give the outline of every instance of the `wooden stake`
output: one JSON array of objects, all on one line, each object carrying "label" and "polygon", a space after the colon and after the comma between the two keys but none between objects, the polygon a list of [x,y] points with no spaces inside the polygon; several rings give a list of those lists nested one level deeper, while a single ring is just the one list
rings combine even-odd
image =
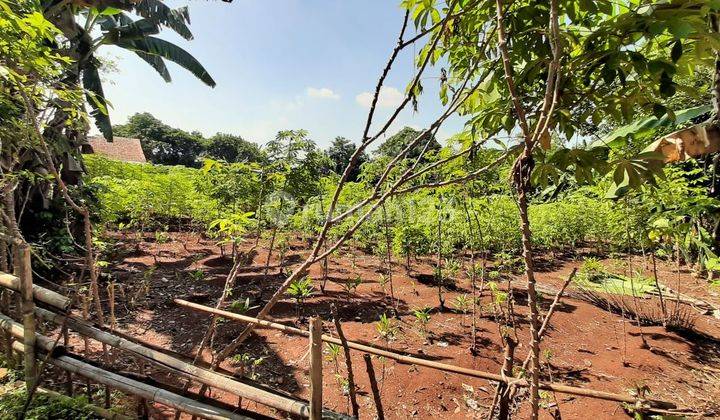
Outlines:
[{"label": "wooden stake", "polygon": [[[81,297],[82,301],[82,317],[86,322],[89,318],[89,311],[90,303],[89,298],[87,294],[83,294]],[[89,344],[89,339],[87,335],[83,334],[84,350],[84,357],[89,358],[90,351]],[[91,384],[90,380],[86,377],[86,392],[88,400],[91,404],[93,402]]]},{"label": "wooden stake", "polygon": [[333,303],[331,307],[334,323],[344,351],[347,372],[348,388],[349,395],[352,409],[352,413],[355,418],[359,418],[359,406],[357,401],[352,363],[350,350],[347,341],[343,332],[336,307]]},{"label": "wooden stake", "polygon": [[[66,371],[66,391],[69,397],[73,397],[73,376],[70,371]],[[65,325],[62,329],[63,347],[68,348],[69,346],[69,337],[67,325]]]},{"label": "wooden stake", "polygon": [[375,405],[376,409],[377,415],[378,420],[384,420],[384,415],[380,393],[372,363],[371,356],[368,354],[364,354],[363,356],[366,366],[366,368],[370,383]]},{"label": "wooden stake", "polygon": [[117,320],[115,314],[115,284],[111,281],[107,286],[108,299],[110,314],[109,320],[110,324],[109,326],[111,331],[115,330],[117,326]]},{"label": "wooden stake", "polygon": [[24,372],[27,391],[33,389],[37,380],[36,354],[35,343],[36,326],[35,323],[35,307],[33,297],[33,286],[31,264],[30,249],[27,244],[23,244],[14,246],[15,252],[14,263],[15,276],[19,279],[19,285],[21,300],[21,306],[23,326],[24,332],[23,345],[25,349],[24,358]]},{"label": "wooden stake", "polygon": [[318,318],[311,318],[310,323],[310,341],[309,345],[310,357],[310,420],[322,420],[322,414],[323,392],[322,383],[322,321]]}]

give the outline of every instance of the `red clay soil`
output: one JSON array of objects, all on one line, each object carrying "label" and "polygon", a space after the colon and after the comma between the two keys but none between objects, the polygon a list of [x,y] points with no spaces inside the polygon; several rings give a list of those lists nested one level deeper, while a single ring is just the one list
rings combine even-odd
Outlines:
[{"label": "red clay soil", "polygon": [[[671,401],[709,417],[720,415],[720,320],[684,307],[695,326],[674,332],[659,326],[643,326],[642,334],[650,348],[644,348],[640,329],[630,318],[610,312],[578,298],[565,297],[551,321],[551,328],[542,344],[543,379],[625,395],[641,388],[649,397]],[[113,233],[115,256],[105,273],[125,288],[117,294],[118,330],[156,345],[192,357],[208,325],[210,316],[173,304],[173,298],[183,298],[214,307],[232,262],[213,242],[189,233],[171,233],[168,242],[158,243],[149,236],[139,243],[136,237]],[[503,359],[498,325],[486,309],[478,319],[477,354],[471,354],[470,318],[450,309],[438,311],[437,289],[432,283],[433,266],[431,259],[413,260],[409,276],[400,260],[393,269],[393,286],[399,312],[399,336],[387,344],[391,349],[445,363],[498,373]],[[373,358],[386,418],[485,418],[494,395],[494,384],[484,380]],[[316,294],[303,305],[303,317],[320,316],[329,332],[335,333],[329,305],[336,303],[347,339],[385,347],[375,327],[379,316],[392,308],[388,284],[384,292],[378,281],[383,265],[381,259],[347,247],[330,260],[328,285],[323,295],[318,287],[323,274],[319,263],[309,273],[315,281]],[[252,372],[245,371],[254,381],[308,399],[308,339],[265,329],[258,329],[239,351],[262,361]],[[629,418],[621,404],[569,395],[543,393],[542,418],[551,418],[558,413],[565,419],[593,418],[598,419]],[[263,240],[251,264],[241,269],[232,298],[251,298],[252,305],[261,305],[284,279],[274,254],[269,277],[262,276],[267,252]],[[341,382],[346,376],[342,353],[336,362],[328,356],[324,366],[324,403],[328,409],[349,413],[348,397],[342,394]],[[571,257],[539,258],[537,281],[542,286],[558,288],[573,269],[581,264],[582,254]],[[352,355],[362,419],[374,419],[375,409],[362,355],[354,351]],[[719,291],[687,272],[680,273],[682,292],[720,305]],[[523,360],[528,351],[528,331],[526,299],[522,291],[515,291],[516,320],[520,342],[515,358]],[[307,329],[307,321],[299,322],[296,304],[290,299],[285,299],[272,310],[272,320]],[[213,348],[220,349],[243,329],[244,325],[230,320],[221,325]],[[285,274],[307,254],[306,241],[295,240],[285,259]],[[420,334],[412,309],[432,307],[428,338]],[[447,305],[459,294],[470,293],[470,282],[462,269],[456,280],[457,287],[446,295]],[[678,281],[673,265],[659,262],[659,280],[675,289]],[[151,379],[182,387],[182,380],[147,368],[142,373]],[[283,414],[244,400],[241,408],[276,418],[285,418]],[[345,281],[359,275],[364,282],[350,295],[342,288]],[[118,368],[137,369],[129,357],[114,353]],[[212,397],[236,406],[237,397],[212,389]],[[152,417],[173,418],[173,410],[155,404]],[[527,398],[518,405],[515,418],[527,418]],[[545,295],[540,309],[546,311],[553,296]],[[644,264],[639,256],[632,262],[637,268]],[[485,307],[491,301],[486,291],[482,302]],[[231,371],[236,367],[228,362],[223,366]],[[241,248],[248,250],[253,239]]]}]

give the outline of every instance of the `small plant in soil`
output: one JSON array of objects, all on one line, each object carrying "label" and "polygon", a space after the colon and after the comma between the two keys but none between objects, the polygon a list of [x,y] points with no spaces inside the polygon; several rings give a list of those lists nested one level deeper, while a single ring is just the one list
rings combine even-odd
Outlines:
[{"label": "small plant in soil", "polygon": [[359,285],[362,284],[362,279],[360,275],[357,275],[353,278],[347,279],[343,285],[343,287],[345,291],[348,295],[349,296],[355,293]]},{"label": "small plant in soil", "polygon": [[351,268],[354,270],[357,269],[357,265],[356,256],[354,252],[348,252],[346,255],[346,257],[350,260],[351,264]]},{"label": "small plant in soil", "polygon": [[502,306],[508,299],[508,293],[503,291],[499,290],[497,283],[493,281],[488,283],[488,288],[490,291],[492,299],[492,303],[490,304],[490,308],[494,315],[497,320],[499,315],[503,313]]},{"label": "small plant in soil", "polygon": [[505,252],[500,253],[496,254],[497,264],[497,269],[505,273],[512,274],[521,274],[523,270],[523,262],[522,258],[513,255]]},{"label": "small plant in soil", "polygon": [[388,314],[382,314],[379,319],[376,323],[376,329],[379,335],[385,340],[386,344],[390,341],[394,340],[397,336],[399,330],[394,320],[386,315]]},{"label": "small plant in soil", "polygon": [[455,284],[455,279],[458,274],[462,269],[462,265],[460,261],[454,258],[452,259],[446,259],[444,267],[445,275],[444,281],[445,283],[445,287],[451,286]]},{"label": "small plant in soil", "polygon": [[378,283],[381,287],[383,294],[387,293],[386,292],[386,287],[389,281],[389,277],[386,275],[381,273],[378,278]]},{"label": "small plant in soil", "polygon": [[296,300],[297,308],[297,313],[298,319],[302,319],[303,313],[303,307],[304,303],[308,298],[312,296],[314,289],[312,279],[308,277],[304,277],[304,278],[293,281],[290,285],[287,292],[290,296]]},{"label": "small plant in soil", "polygon": [[232,312],[239,314],[244,314],[253,309],[257,308],[259,306],[251,306],[250,302],[250,298],[235,300],[229,304],[228,309]]},{"label": "small plant in soil", "polygon": [[289,244],[290,245],[288,236],[284,234],[279,234],[276,240],[276,246],[278,251],[279,263],[279,268],[280,274],[284,274],[284,260],[286,255],[290,248]]},{"label": "small plant in soil", "polygon": [[347,378],[338,373],[334,375],[337,383],[341,390],[343,396],[346,396],[350,394],[349,382]]},{"label": "small plant in soil", "polygon": [[155,242],[158,244],[164,244],[168,242],[170,238],[168,232],[164,231],[156,231],[154,234],[155,238]]},{"label": "small plant in soil", "polygon": [[339,357],[342,351],[342,347],[336,344],[332,343],[326,343],[326,354],[325,359],[333,363],[335,368],[335,373],[338,374],[339,372]]},{"label": "small plant in soil", "polygon": [[197,269],[190,272],[189,273],[190,279],[196,282],[198,282],[203,281],[205,277],[205,273],[201,270]]},{"label": "small plant in soil", "polygon": [[340,356],[342,352],[342,347],[336,344],[332,343],[326,343],[325,355],[325,359],[333,363],[335,372],[334,377],[343,395],[349,395],[349,382],[347,378],[343,376],[340,372],[339,362]]},{"label": "small plant in soil", "polygon": [[413,310],[413,314],[415,318],[416,323],[418,324],[420,333],[423,338],[427,338],[429,330],[428,331],[428,326],[430,322],[431,318],[430,312],[432,308],[426,307],[422,308],[417,308]]},{"label": "small plant in soil", "polygon": [[464,326],[464,319],[467,315],[467,314],[471,307],[472,301],[470,297],[466,294],[462,294],[457,296],[451,303],[454,308],[462,313],[463,315],[462,322]]},{"label": "small plant in soil", "polygon": [[265,357],[254,357],[247,353],[237,354],[230,359],[234,364],[238,365],[241,371],[242,376],[246,376],[252,380],[258,380],[258,369],[264,362]]},{"label": "small plant in soil", "polygon": [[604,266],[600,263],[598,259],[591,257],[586,259],[585,259],[583,263],[578,272],[577,279],[582,282],[597,282],[598,279],[605,274],[605,270]]}]

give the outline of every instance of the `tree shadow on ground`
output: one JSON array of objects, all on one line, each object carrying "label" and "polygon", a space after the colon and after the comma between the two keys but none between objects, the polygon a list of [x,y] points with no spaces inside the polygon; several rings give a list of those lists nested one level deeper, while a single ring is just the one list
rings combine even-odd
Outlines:
[{"label": "tree shadow on ground", "polygon": [[[690,347],[688,354],[690,360],[702,365],[713,366],[720,362],[720,339],[699,331],[685,328],[671,328],[670,331],[678,336],[677,338],[670,334],[653,334],[651,337],[656,340],[671,340],[688,344]],[[665,357],[689,369],[696,369],[696,366],[690,365],[684,362],[663,348],[653,347],[651,352]]]},{"label": "tree shadow on ground", "polygon": [[[416,273],[409,276],[414,279],[419,283],[431,287],[438,287],[438,282],[437,278],[434,274],[420,273]],[[457,284],[447,281],[443,283],[444,289],[451,292],[466,292],[466,290],[461,288]]]}]

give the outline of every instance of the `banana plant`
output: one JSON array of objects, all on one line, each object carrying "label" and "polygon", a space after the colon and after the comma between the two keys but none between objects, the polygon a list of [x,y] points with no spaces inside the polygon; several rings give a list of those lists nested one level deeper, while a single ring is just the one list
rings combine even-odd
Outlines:
[{"label": "banana plant", "polygon": [[[69,46],[64,52],[74,63],[67,72],[65,82],[72,85],[81,85],[85,90],[88,103],[97,126],[105,138],[111,141],[113,136],[108,110],[108,102],[104,93],[99,73],[100,63],[95,53],[102,47],[108,45],[119,47],[133,52],[150,65],[167,83],[172,80],[164,60],[171,61],[186,69],[208,86],[214,87],[216,83],[200,62],[184,49],[170,42],[153,36],[157,34],[164,28],[169,28],[187,40],[192,40],[193,36],[188,26],[190,21],[187,7],[172,9],[159,0],[112,0],[114,1],[67,2],[49,1],[44,4],[44,13],[48,20],[55,24],[68,41]],[[62,127],[61,115],[53,126]]]}]

